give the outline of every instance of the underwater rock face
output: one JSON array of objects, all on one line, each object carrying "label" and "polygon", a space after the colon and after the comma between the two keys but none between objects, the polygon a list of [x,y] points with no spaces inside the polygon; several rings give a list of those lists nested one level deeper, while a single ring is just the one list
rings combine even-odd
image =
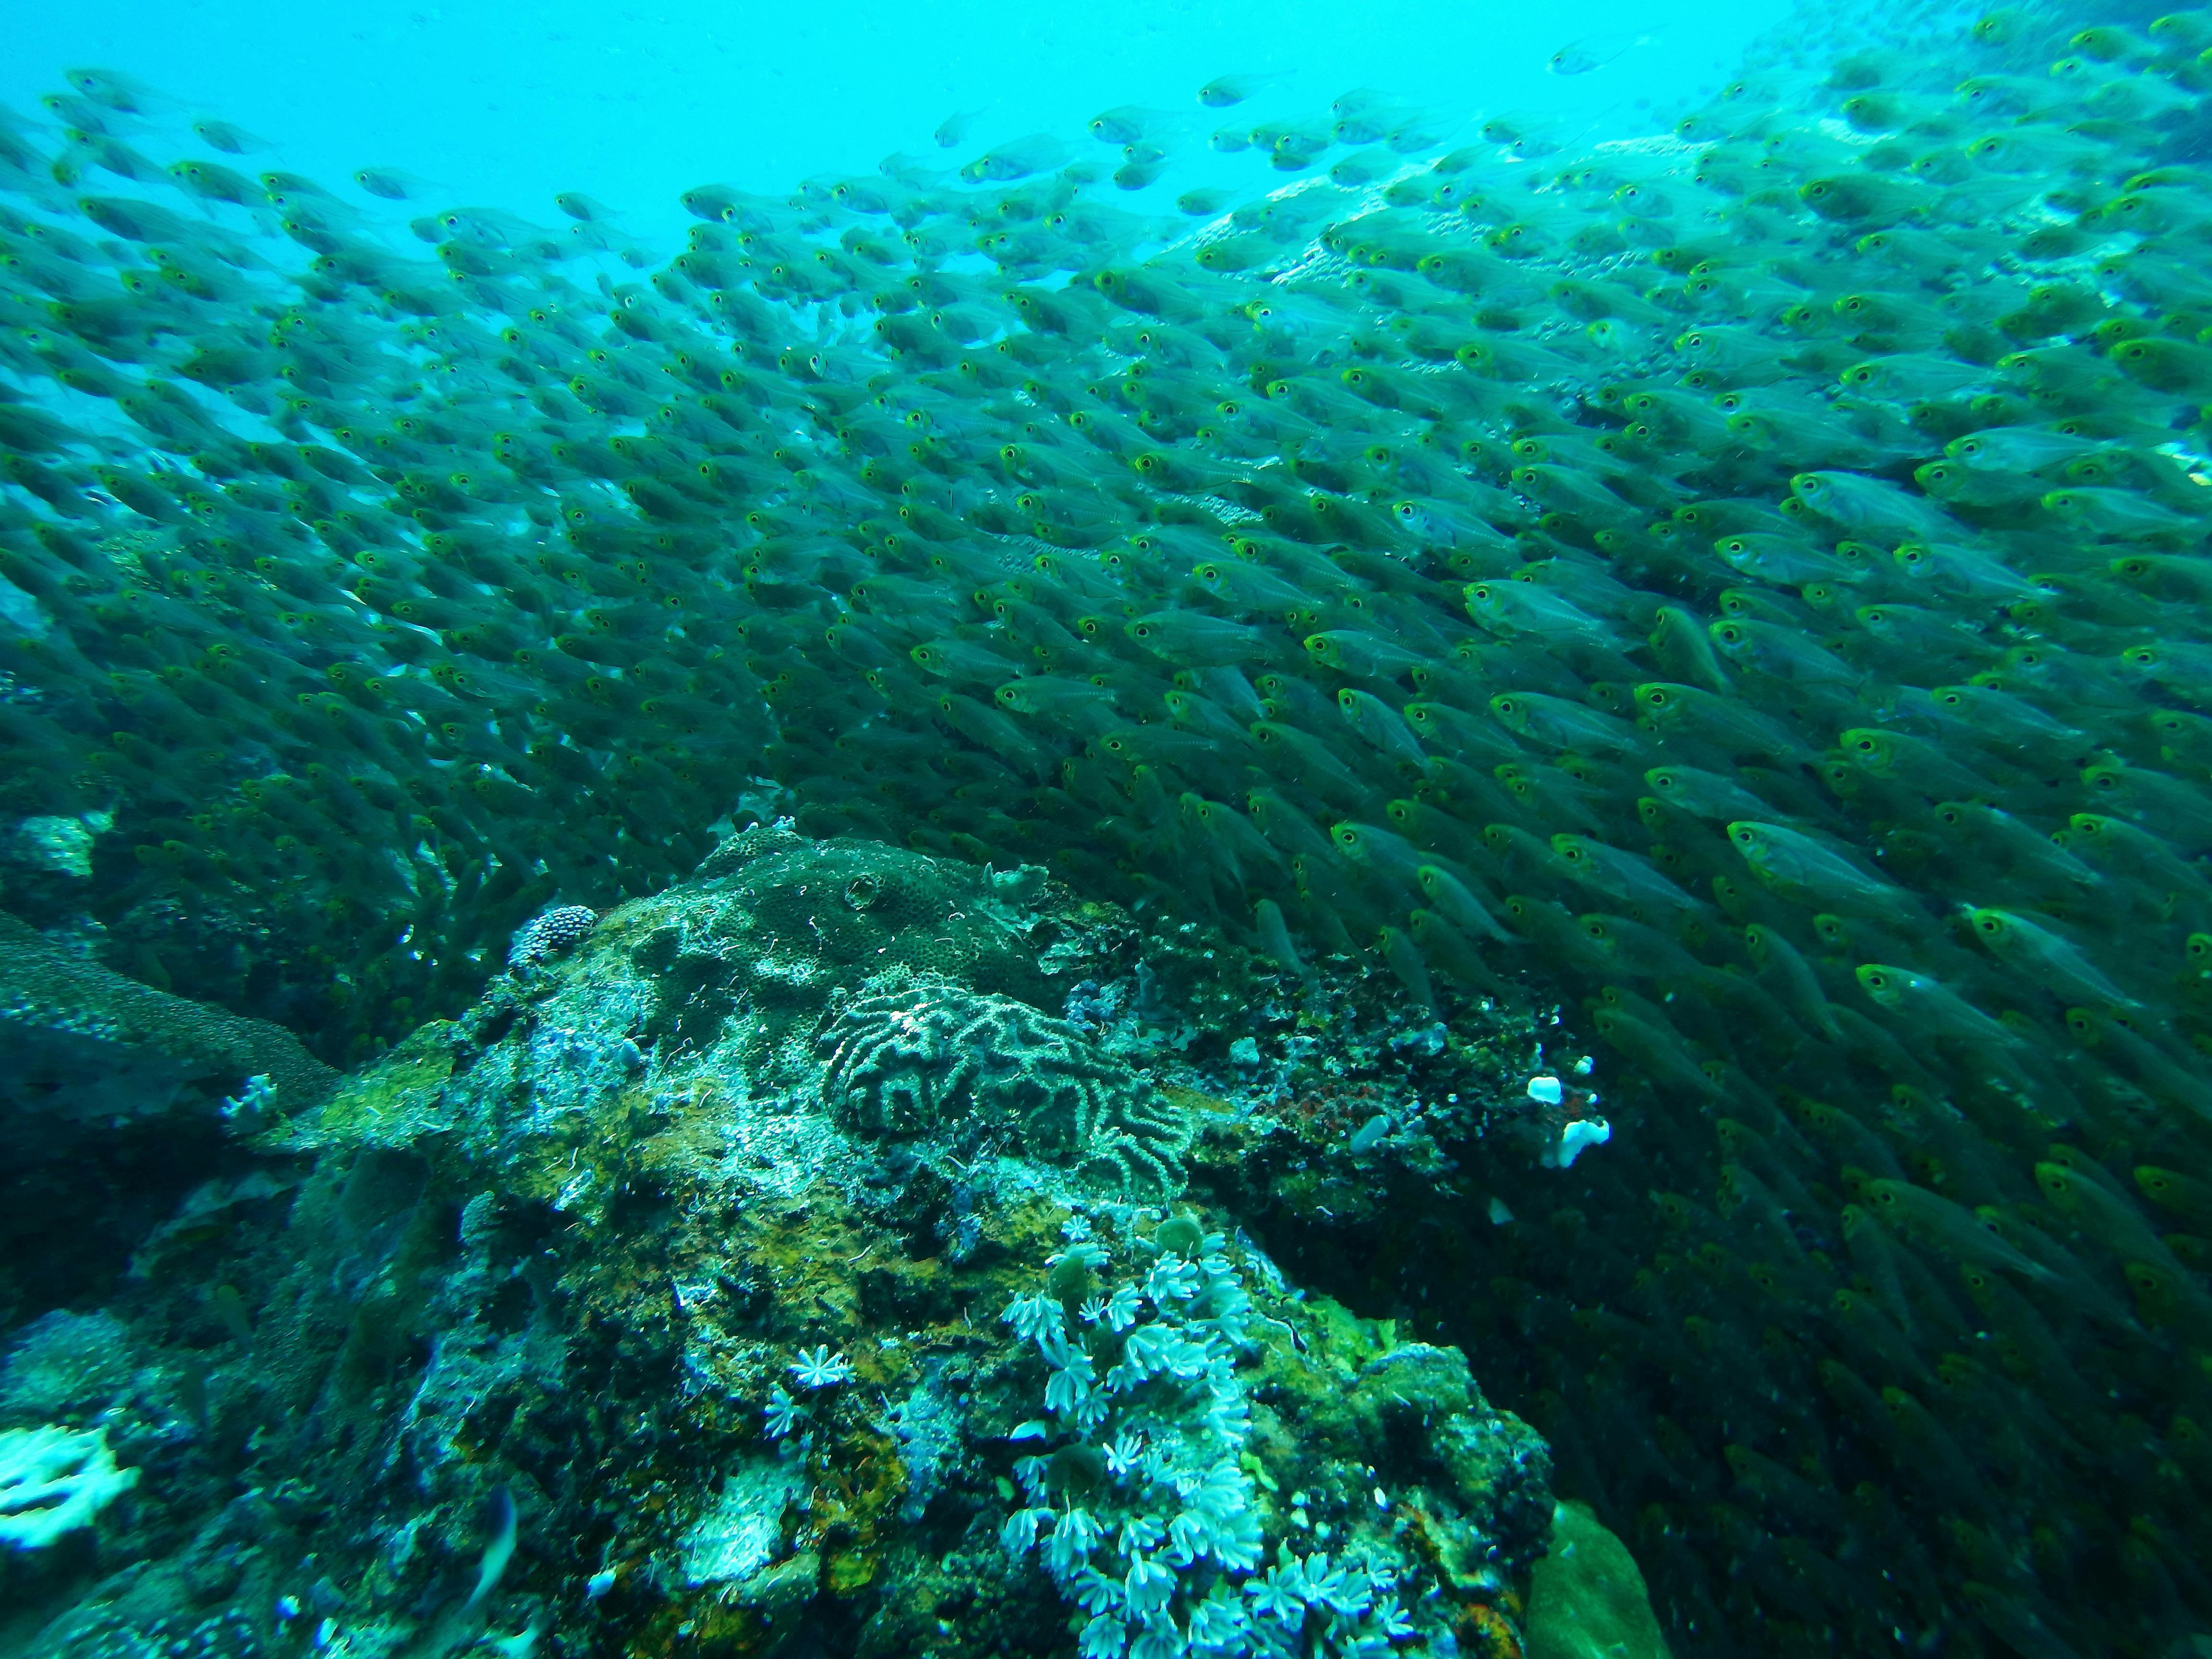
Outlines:
[{"label": "underwater rock face", "polygon": [[[1327,994],[1206,933],[1150,934],[1031,872],[993,873],[863,842],[811,842],[773,824],[731,839],[696,880],[611,911],[560,952],[524,959],[458,1022],[433,1022],[313,1109],[261,1124],[257,1146],[298,1172],[286,1224],[222,1241],[221,1212],[186,1211],[145,1258],[154,1301],[131,1328],[109,1316],[52,1316],[9,1361],[0,1426],[44,1411],[124,1424],[137,1467],[137,1600],[58,1604],[37,1659],[76,1659],[177,1623],[207,1581],[264,1609],[242,1637],[275,1644],[293,1617],[329,1622],[322,1646],[348,1651],[549,1637],[568,1651],[699,1654],[1130,1652],[1205,1638],[1216,1653],[1338,1652],[1502,1629],[1543,1543],[1553,1501],[1544,1442],[1483,1398],[1463,1357],[1299,1290],[1184,1176],[1282,1134],[1274,1085],[1203,1097],[1194,1049],[1280,1048],[1290,1015],[1200,1034],[1188,1015]],[[1392,984],[1388,1029],[1435,1038]],[[1082,1024],[986,986],[1015,984],[1081,1015]],[[1108,1011],[1148,1000],[1167,1030]],[[211,1297],[186,1263],[232,1276]],[[125,1534],[84,1545],[112,1565]]]},{"label": "underwater rock face", "polygon": [[264,1125],[273,1113],[307,1111],[325,1097],[337,1077],[284,1027],[146,985],[0,911],[0,1178],[8,1182],[0,1209],[0,1322],[104,1296],[117,1274],[194,1188],[253,1174],[236,1137]]}]

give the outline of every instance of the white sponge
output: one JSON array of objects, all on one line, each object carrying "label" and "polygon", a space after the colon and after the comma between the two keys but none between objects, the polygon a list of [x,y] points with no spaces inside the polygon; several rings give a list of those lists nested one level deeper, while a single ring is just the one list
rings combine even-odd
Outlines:
[{"label": "white sponge", "polygon": [[0,1542],[24,1551],[46,1547],[67,1532],[89,1526],[108,1502],[137,1483],[138,1470],[118,1468],[100,1429],[82,1433],[52,1426],[0,1432]]},{"label": "white sponge", "polygon": [[1610,1139],[1610,1124],[1603,1118],[1585,1118],[1569,1122],[1564,1127],[1559,1144],[1544,1153],[1540,1160],[1544,1167],[1563,1169],[1570,1167],[1582,1152],[1589,1146],[1604,1144]]}]

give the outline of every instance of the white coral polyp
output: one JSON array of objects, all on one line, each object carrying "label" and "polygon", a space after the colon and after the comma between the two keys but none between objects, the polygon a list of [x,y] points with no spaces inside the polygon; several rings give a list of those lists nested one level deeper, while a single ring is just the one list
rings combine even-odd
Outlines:
[{"label": "white coral polyp", "polygon": [[44,1549],[68,1533],[92,1525],[100,1511],[115,1498],[136,1484],[139,1472],[118,1468],[100,1429],[81,1433],[52,1426],[0,1432],[0,1542],[21,1550]]}]

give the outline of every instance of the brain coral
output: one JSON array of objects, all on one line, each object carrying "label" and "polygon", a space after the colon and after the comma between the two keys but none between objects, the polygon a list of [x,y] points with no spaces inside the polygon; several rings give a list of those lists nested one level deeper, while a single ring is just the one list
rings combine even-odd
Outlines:
[{"label": "brain coral", "polygon": [[824,1103],[847,1126],[875,1134],[909,1137],[961,1121],[1015,1133],[1027,1153],[1130,1187],[1169,1192],[1182,1186],[1181,1155],[1190,1138],[1181,1115],[1142,1079],[1086,1043],[1078,1028],[1006,997],[974,993],[944,980],[923,979],[848,1003],[817,1039],[829,1064],[821,1088]]}]

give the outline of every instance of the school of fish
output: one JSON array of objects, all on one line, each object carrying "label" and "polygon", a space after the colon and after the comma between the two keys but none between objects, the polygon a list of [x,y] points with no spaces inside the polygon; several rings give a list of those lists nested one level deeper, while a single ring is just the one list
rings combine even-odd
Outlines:
[{"label": "school of fish", "polygon": [[[2036,9],[1987,16],[1954,44],[1750,74],[1662,137],[1599,145],[1504,117],[1468,130],[1373,93],[1256,124],[1233,76],[1181,112],[1109,110],[1087,131],[808,182],[789,200],[700,185],[686,247],[659,261],[590,198],[560,197],[560,228],[431,201],[404,175],[364,168],[356,198],[255,163],[259,140],[94,70],[0,131],[0,803],[11,817],[103,814],[76,927],[125,972],[288,1020],[334,1062],[359,1059],[479,989],[518,924],[552,902],[605,906],[683,877],[734,811],[1061,877],[1083,891],[1220,925],[1295,971],[1319,954],[1364,958],[1431,1006],[1532,983],[1558,1000],[1634,1127],[1575,1170],[1575,1207],[1459,1241],[1477,1370],[1555,1442],[1562,1483],[1627,1537],[1682,1651],[2166,1655],[2212,1624],[2212,11],[2114,19]],[[1192,150],[1248,178],[1139,206]]]}]

